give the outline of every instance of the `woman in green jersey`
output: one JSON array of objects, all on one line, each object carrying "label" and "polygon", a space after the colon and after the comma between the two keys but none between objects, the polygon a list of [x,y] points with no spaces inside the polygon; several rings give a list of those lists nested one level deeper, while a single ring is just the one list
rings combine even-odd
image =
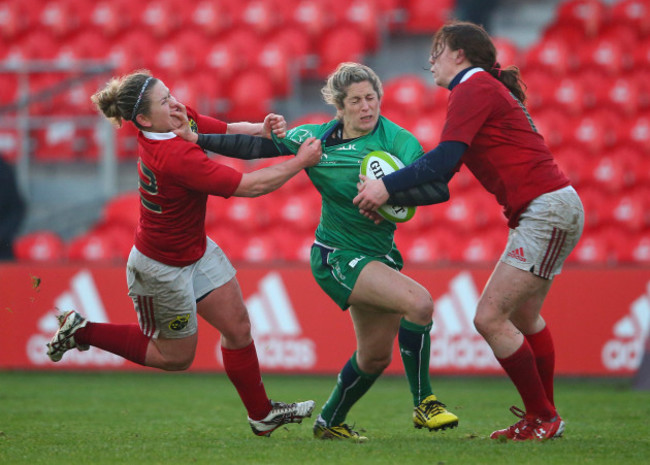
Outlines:
[{"label": "woman in green jersey", "polygon": [[[348,439],[359,442],[367,440],[344,422],[352,406],[365,394],[391,361],[394,338],[398,337],[401,354],[414,402],[413,422],[416,428],[427,428],[432,431],[456,427],[459,418],[448,411],[433,393],[429,379],[430,333],[432,325],[433,301],[429,293],[423,286],[400,272],[404,262],[394,243],[395,224],[388,221],[376,223],[360,214],[352,199],[356,196],[361,161],[369,152],[381,150],[391,154],[408,164],[423,155],[423,148],[412,134],[380,115],[380,104],[383,93],[381,81],[373,70],[362,64],[342,62],[329,77],[321,92],[326,102],[336,107],[336,118],[325,124],[307,124],[292,128],[282,140],[274,136],[273,141],[255,137],[193,134],[185,128],[177,133],[211,151],[241,158],[255,158],[295,153],[306,138],[315,137],[322,141],[323,155],[320,163],[307,169],[307,174],[322,197],[321,218],[311,252],[311,268],[316,281],[341,309],[349,310],[356,334],[357,348],[340,372],[334,389],[314,424],[314,437],[324,439]],[[435,186],[443,201],[449,197],[444,182]],[[409,191],[402,195],[417,197],[418,191]],[[405,202],[414,200],[405,196]]]}]

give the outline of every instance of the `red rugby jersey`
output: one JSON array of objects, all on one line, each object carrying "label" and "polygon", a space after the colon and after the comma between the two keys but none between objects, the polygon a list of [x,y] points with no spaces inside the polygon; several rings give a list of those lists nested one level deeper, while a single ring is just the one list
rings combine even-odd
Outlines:
[{"label": "red rugby jersey", "polygon": [[[242,173],[212,160],[196,145],[170,133],[144,133],[138,133],[138,153],[139,189],[141,202],[139,223],[136,231],[135,246],[143,254],[162,263],[173,266],[186,266],[195,262],[203,256],[206,246],[205,219],[207,195],[216,195],[228,198],[233,194],[241,181]],[[204,133],[226,133],[227,123],[200,115],[188,108],[190,123]]]},{"label": "red rugby jersey", "polygon": [[532,121],[522,105],[502,83],[486,72],[470,70],[461,82],[453,88],[449,96],[446,121],[442,132],[441,141],[462,141],[469,146],[461,160],[488,191],[493,194],[502,206],[510,228],[516,227],[521,213],[533,199],[543,194],[568,186],[570,182],[555,162],[541,135],[535,129]]}]

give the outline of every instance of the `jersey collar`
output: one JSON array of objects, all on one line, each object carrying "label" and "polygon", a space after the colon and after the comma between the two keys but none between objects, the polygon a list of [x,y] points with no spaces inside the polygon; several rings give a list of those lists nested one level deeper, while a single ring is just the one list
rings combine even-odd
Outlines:
[{"label": "jersey collar", "polygon": [[451,91],[455,86],[462,82],[464,82],[468,79],[473,75],[478,72],[485,71],[479,67],[468,67],[459,72],[452,80],[449,85],[448,89]]},{"label": "jersey collar", "polygon": [[177,137],[173,132],[162,133],[158,133],[150,132],[142,130],[141,132],[145,138],[152,140],[168,140]]}]

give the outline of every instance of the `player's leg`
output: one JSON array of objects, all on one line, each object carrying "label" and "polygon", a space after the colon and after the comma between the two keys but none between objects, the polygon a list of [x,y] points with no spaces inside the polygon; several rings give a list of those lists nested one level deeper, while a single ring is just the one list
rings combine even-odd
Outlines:
[{"label": "player's leg", "polygon": [[395,313],[389,313],[366,306],[360,305],[352,305],[349,310],[353,321],[357,343],[357,350],[347,362],[337,377],[337,383],[324,406],[314,426],[314,436],[321,439],[350,439],[357,442],[364,442],[367,438],[352,430],[345,422],[346,417],[353,406],[371,387],[383,371],[391,363],[393,342],[398,331],[400,315]]},{"label": "player's leg", "polygon": [[[431,430],[452,428],[458,425],[458,417],[446,409],[433,393],[429,375],[430,351],[430,332],[432,325],[433,301],[428,291],[416,281],[381,262],[374,261],[367,264],[362,270],[350,297],[350,304],[369,305],[374,308],[397,313],[401,318],[399,322],[398,339],[401,356],[411,391],[414,405],[414,425],[418,428],[425,427]],[[361,368],[365,367],[362,356]]]},{"label": "player's leg", "polygon": [[[221,351],[225,371],[236,389],[247,411],[250,426],[255,434],[268,436],[280,426],[289,423],[300,423],[303,418],[311,416],[314,405],[313,401],[298,402],[289,404],[271,401],[268,397],[262,379],[255,345],[251,333],[251,323],[234,270],[221,250],[209,240],[208,250],[212,256],[206,263],[199,263],[195,275],[196,294],[202,296],[197,304],[197,313],[221,333]],[[219,286],[209,290],[214,284]]]}]

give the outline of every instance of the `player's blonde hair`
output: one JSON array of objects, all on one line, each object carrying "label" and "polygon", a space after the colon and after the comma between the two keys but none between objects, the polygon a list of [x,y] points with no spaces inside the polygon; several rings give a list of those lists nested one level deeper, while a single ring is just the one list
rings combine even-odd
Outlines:
[{"label": "player's blonde hair", "polygon": [[340,111],[344,106],[343,102],[347,94],[348,87],[353,83],[368,82],[372,85],[380,101],[383,95],[383,87],[381,81],[375,72],[369,67],[362,64],[351,62],[345,62],[338,65],[335,71],[328,76],[325,86],[321,90],[322,97],[326,103],[333,105]]},{"label": "player's blonde hair", "polygon": [[103,89],[91,96],[91,100],[98,110],[116,126],[121,127],[125,119],[131,121],[138,127],[140,127],[136,120],[138,114],[147,114],[150,106],[149,96],[152,88],[156,81],[148,70],[140,70],[133,73],[117,78],[112,78]]}]

